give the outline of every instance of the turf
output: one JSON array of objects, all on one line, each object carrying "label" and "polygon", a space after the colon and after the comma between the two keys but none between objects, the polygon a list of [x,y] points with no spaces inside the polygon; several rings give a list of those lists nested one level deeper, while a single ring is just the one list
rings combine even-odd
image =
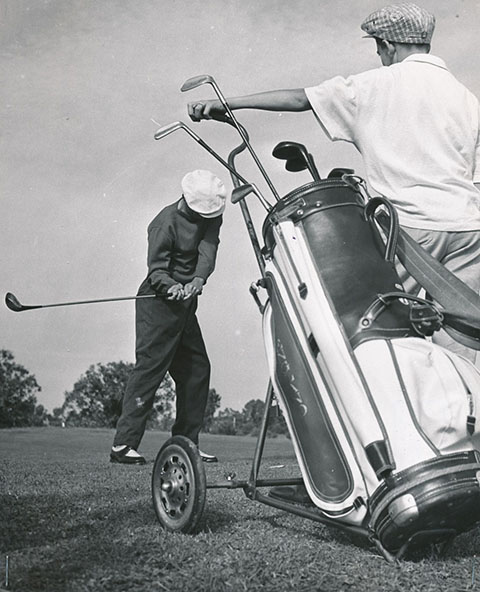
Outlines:
[{"label": "turf", "polygon": [[[5,556],[9,557],[8,590],[25,592],[44,591],[52,592],[87,591],[104,592],[209,591],[362,591],[456,592],[480,588],[475,557],[480,553],[480,528],[457,537],[445,557],[431,555],[395,564],[387,563],[373,548],[335,529],[248,500],[241,490],[208,490],[206,508],[199,533],[194,535],[171,534],[163,531],[157,522],[151,501],[150,482],[154,458],[168,434],[148,431],[141,446],[149,462],[144,466],[128,467],[110,464],[107,456],[114,432],[108,430],[40,428],[0,430],[0,589],[5,587]],[[220,463],[206,466],[208,480],[223,479],[225,472],[236,471],[238,478],[247,478],[255,444],[253,437],[202,436],[202,449],[219,455]],[[283,438],[267,440],[263,464],[266,474],[278,476],[297,476],[298,472],[290,441]]]}]

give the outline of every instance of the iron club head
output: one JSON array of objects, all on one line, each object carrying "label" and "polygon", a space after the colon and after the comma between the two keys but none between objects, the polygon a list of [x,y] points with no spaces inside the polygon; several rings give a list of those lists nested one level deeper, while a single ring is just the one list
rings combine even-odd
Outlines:
[{"label": "iron club head", "polygon": [[232,192],[231,199],[231,204],[235,204],[243,199],[252,192],[254,192],[254,188],[252,184],[246,184],[235,188]]},{"label": "iron club head", "polygon": [[164,137],[180,128],[184,127],[183,123],[179,121],[177,121],[166,125],[157,130],[157,131],[154,135],[155,140],[158,140]]},{"label": "iron club head", "polygon": [[208,75],[200,75],[187,79],[183,84],[181,88],[181,92],[185,92],[193,89],[204,84],[214,84],[214,80],[212,76]]}]

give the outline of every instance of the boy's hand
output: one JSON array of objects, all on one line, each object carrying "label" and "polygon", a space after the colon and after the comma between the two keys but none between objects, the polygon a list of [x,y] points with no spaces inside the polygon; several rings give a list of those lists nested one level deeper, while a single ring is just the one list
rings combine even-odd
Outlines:
[{"label": "boy's hand", "polygon": [[193,296],[201,294],[203,287],[205,282],[203,278],[195,277],[192,281],[184,286],[184,295],[183,299],[185,300]]},{"label": "boy's hand", "polygon": [[167,293],[167,300],[183,300],[184,298],[184,287],[179,283],[168,288]]}]

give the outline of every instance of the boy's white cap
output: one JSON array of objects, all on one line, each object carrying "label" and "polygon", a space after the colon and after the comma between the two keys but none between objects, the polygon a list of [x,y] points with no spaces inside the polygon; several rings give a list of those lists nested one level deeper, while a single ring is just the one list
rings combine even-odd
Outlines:
[{"label": "boy's white cap", "polygon": [[184,198],[188,206],[203,217],[208,218],[216,217],[221,215],[225,209],[227,193],[225,186],[221,180],[209,171],[203,170],[196,170],[186,174],[182,180],[181,184]]}]

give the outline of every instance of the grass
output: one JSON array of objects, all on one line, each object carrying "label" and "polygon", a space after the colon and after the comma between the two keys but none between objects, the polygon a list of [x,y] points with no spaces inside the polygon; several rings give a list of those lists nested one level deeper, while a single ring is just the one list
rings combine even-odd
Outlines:
[{"label": "grass", "polygon": [[[339,531],[248,500],[241,490],[208,490],[203,524],[198,535],[169,534],[159,527],[151,502],[150,481],[154,458],[168,434],[147,431],[141,448],[149,462],[144,466],[127,467],[108,463],[108,453],[113,436],[112,430],[40,428],[0,430],[0,589],[5,589],[5,556],[9,557],[9,590],[27,592],[70,592],[244,591],[362,591],[455,592],[480,589],[475,556],[480,554],[480,528],[459,536],[444,558],[429,556],[397,565],[387,563],[373,548],[358,544]],[[222,479],[225,472],[235,471],[239,478],[247,478],[255,444],[254,438],[204,435],[201,448],[219,455],[221,463],[206,466],[207,479]],[[290,441],[280,438],[267,441],[263,463],[268,474],[296,476],[298,471]],[[283,463],[284,469],[272,468]]]}]

